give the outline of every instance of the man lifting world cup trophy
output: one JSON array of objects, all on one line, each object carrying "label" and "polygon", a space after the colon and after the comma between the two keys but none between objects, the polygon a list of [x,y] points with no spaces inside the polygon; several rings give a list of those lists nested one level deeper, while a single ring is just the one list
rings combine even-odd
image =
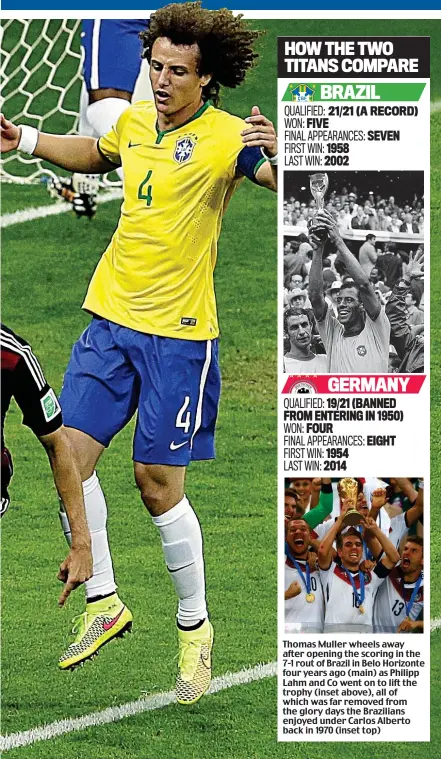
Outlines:
[{"label": "man lifting world cup trophy", "polygon": [[322,239],[326,239],[326,231],[322,225],[316,223],[315,217],[318,212],[324,209],[324,200],[329,184],[329,179],[327,173],[316,173],[310,176],[310,190],[316,202],[316,210],[313,218],[309,221],[308,226],[309,234],[313,234]]}]

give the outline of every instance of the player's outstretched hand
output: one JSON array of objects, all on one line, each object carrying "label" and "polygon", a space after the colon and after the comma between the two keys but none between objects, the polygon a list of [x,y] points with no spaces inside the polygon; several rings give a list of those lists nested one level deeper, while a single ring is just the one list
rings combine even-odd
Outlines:
[{"label": "player's outstretched hand", "polygon": [[407,264],[404,264],[403,269],[404,272],[403,277],[409,284],[412,279],[418,279],[424,277],[424,251],[421,249],[417,249],[414,253],[410,252],[409,256],[409,260]]},{"label": "player's outstretched hand", "polygon": [[91,577],[93,573],[93,561],[90,548],[83,548],[71,549],[68,555],[61,565],[57,576],[60,581],[64,583],[64,588],[59,598],[59,606],[63,606],[68,597],[72,591]]},{"label": "player's outstretched hand", "polygon": [[253,106],[251,110],[251,115],[244,120],[251,126],[241,132],[244,145],[251,147],[257,146],[262,148],[265,154],[269,157],[273,157],[277,155],[278,150],[276,133],[273,123],[262,114],[257,106]]},{"label": "player's outstretched hand", "polygon": [[17,149],[21,135],[21,131],[19,127],[15,126],[12,122],[7,120],[3,114],[0,114],[1,143],[1,153],[5,153]]}]

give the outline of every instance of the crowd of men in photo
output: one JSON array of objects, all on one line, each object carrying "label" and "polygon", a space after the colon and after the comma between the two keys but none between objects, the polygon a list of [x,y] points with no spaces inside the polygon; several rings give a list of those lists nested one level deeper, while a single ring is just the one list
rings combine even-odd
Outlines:
[{"label": "crowd of men in photo", "polygon": [[285,480],[285,633],[423,633],[424,580],[423,575],[423,525],[424,481],[417,478],[346,478],[333,481],[329,478],[298,478]]},{"label": "crowd of men in photo", "polygon": [[[402,201],[391,194],[388,198],[372,191],[363,194],[358,192],[356,188],[350,189],[342,186],[341,192],[334,190],[327,195],[325,207],[336,219],[339,229],[343,232],[350,229],[390,232],[394,234],[402,233],[420,235],[424,235],[424,211],[423,198],[416,193],[411,198]],[[298,200],[293,195],[284,200],[284,224],[302,228],[307,232],[309,220],[313,218],[316,204],[314,198],[308,203]]]},{"label": "crowd of men in photo", "polygon": [[[424,210],[421,198],[415,195],[411,202],[398,207],[393,196],[386,199],[369,193],[365,199],[343,189],[342,193],[331,192],[323,210],[317,212],[314,199],[307,205],[291,197],[285,200],[285,222],[296,226],[297,236],[284,238],[284,371],[291,374],[344,373],[411,373],[424,372],[424,247],[421,241],[424,229]],[[378,239],[378,232],[389,232],[393,240],[385,242]],[[362,230],[362,241],[358,232],[357,241],[349,230]]]}]

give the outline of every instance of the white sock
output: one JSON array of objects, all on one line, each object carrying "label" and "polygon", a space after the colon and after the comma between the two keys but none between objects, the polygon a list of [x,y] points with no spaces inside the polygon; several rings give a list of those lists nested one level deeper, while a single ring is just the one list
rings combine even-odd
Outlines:
[{"label": "white sock", "polygon": [[153,522],[158,526],[160,532],[165,560],[179,600],[177,619],[180,625],[187,627],[193,626],[207,617],[207,610],[205,596],[205,581],[202,536],[199,522],[186,496],[170,510],[157,517],[152,517]]},{"label": "white sock", "polygon": [[86,112],[87,122],[94,131],[94,135],[98,138],[107,133],[117,122],[122,113],[130,106],[130,102],[121,98],[111,97],[96,101],[88,105]]},{"label": "white sock", "polygon": [[80,98],[78,133],[83,136],[90,136],[94,137],[96,136],[93,129],[89,123],[87,117],[87,110],[89,103],[89,95],[84,83],[83,81]]},{"label": "white sock", "polygon": [[[116,588],[106,528],[107,516],[107,505],[96,472],[94,472],[90,478],[83,482],[83,487],[86,515],[90,533],[93,559],[93,577],[85,583],[87,598],[114,593]],[[63,509],[60,513],[60,518],[65,536],[69,544],[71,544],[71,532],[66,513]]]},{"label": "white sock", "polygon": [[[119,98],[105,98],[105,99],[97,101],[89,105],[86,112],[87,121],[93,131],[94,135],[98,138],[107,133],[117,122],[120,116],[130,105],[129,101]],[[121,181],[123,180],[123,171],[120,166],[116,171]]]}]

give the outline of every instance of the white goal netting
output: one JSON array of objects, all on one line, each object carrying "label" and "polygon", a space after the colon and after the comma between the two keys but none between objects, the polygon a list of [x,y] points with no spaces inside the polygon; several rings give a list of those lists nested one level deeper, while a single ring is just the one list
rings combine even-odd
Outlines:
[{"label": "white goal netting", "polygon": [[[15,123],[28,124],[48,132],[69,134],[77,131],[79,103],[82,79],[82,55],[80,43],[80,19],[58,20],[14,20],[3,20],[1,27],[1,49],[2,53],[1,68],[2,110],[7,118]],[[0,180],[21,183],[36,183],[45,175],[53,175],[53,167],[37,158],[14,152],[5,156],[0,169]]]}]

